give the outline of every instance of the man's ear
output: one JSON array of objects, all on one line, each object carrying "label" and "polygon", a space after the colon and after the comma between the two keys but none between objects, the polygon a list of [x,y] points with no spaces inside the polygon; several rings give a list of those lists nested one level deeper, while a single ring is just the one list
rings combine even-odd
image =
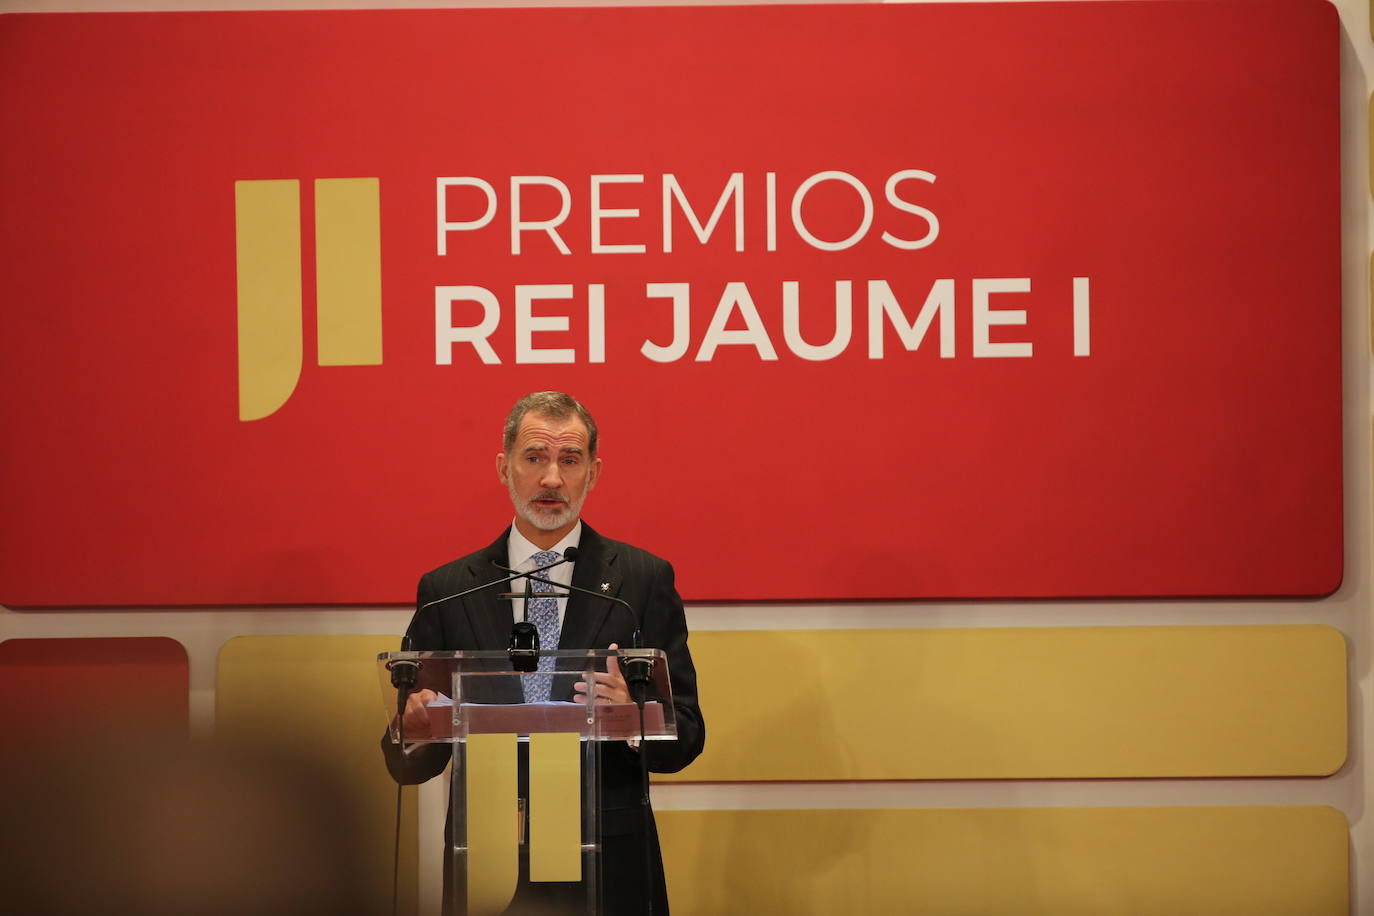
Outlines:
[{"label": "man's ear", "polygon": [[602,459],[598,457],[593,460],[588,478],[587,490],[589,491],[593,489],[600,475],[602,468]]},{"label": "man's ear", "polygon": [[509,479],[509,475],[508,464],[506,460],[506,456],[504,452],[500,452],[496,457],[496,468],[498,476],[498,480],[504,485],[508,485]]}]

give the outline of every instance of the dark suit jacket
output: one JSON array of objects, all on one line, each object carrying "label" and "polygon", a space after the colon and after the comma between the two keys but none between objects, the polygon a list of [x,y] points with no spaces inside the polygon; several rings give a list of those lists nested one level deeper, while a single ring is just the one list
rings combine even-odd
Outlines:
[{"label": "dark suit jacket", "polygon": [[[697,699],[696,676],[688,645],[684,611],[670,564],[646,551],[600,536],[584,522],[573,578],[574,586],[605,593],[628,602],[641,617],[642,645],[667,652],[678,733],[677,741],[646,741],[644,749],[651,772],[677,772],[696,758],[704,746],[705,730]],[[611,742],[602,748],[601,770],[602,886],[606,913],[642,913],[650,892],[644,885],[644,849],[648,845],[655,915],[668,913],[659,845],[650,814],[648,837],[644,834],[639,753],[622,742]],[[495,586],[466,597],[444,602],[417,613],[408,632],[414,650],[496,650],[506,648],[512,625],[512,603],[497,596],[507,588]],[[612,642],[629,647],[634,622],[622,606],[575,592],[568,600],[560,636],[559,649],[607,648]],[[490,546],[424,574],[418,586],[417,606],[506,576],[493,562],[506,566],[508,529]],[[404,784],[421,783],[441,773],[452,755],[447,745],[432,745],[406,757],[385,737],[382,746],[392,776]],[[572,677],[556,682],[554,699],[570,699]]]}]

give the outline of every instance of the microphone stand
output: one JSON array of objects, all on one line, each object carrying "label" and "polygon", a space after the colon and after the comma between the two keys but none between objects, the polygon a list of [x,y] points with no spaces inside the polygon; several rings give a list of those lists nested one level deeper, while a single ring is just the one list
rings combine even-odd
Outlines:
[{"label": "microphone stand", "polygon": [[[417,659],[393,659],[387,663],[393,685],[397,690],[398,741],[404,751],[404,715],[407,701],[418,680],[418,672],[423,663]],[[526,620],[513,627],[508,652],[515,670],[533,671],[537,666],[539,648],[537,629]],[[393,866],[393,916],[397,916],[399,903],[399,866],[403,785],[398,779],[397,788]],[[426,603],[417,608],[416,615],[429,607],[512,581],[528,574],[508,570],[512,575],[476,586]],[[536,569],[534,573],[545,571],[563,563],[575,560],[577,553],[576,548],[569,548],[558,561]],[[412,652],[409,627],[401,645],[401,652]],[[532,635],[532,640],[527,642],[525,627]],[[532,587],[527,580],[527,595]]]},{"label": "microphone stand", "polygon": [[[533,597],[532,578],[527,577],[524,595],[522,619],[513,625],[509,643],[508,654],[515,670],[528,673],[537,670],[540,650],[540,639],[537,627],[529,622],[528,617],[529,604]],[[513,595],[509,597],[520,597]]]},{"label": "microphone stand", "polygon": [[[647,897],[647,913],[652,916],[654,889],[651,852],[649,843],[651,806],[644,707],[649,684],[653,678],[654,658],[646,656],[625,656],[621,654],[621,665],[630,695],[637,708],[640,734],[638,753],[641,784],[641,803],[644,850],[643,876]],[[538,576],[536,571],[526,574],[526,601],[532,588],[531,582],[539,582],[549,586],[608,600],[625,608],[630,615],[633,625],[631,640],[631,651],[642,651],[641,634],[638,618],[630,604],[620,598],[572,585],[565,585]],[[517,575],[521,575],[493,561],[493,565],[502,570]],[[510,594],[501,597],[516,598],[521,596]]]},{"label": "microphone stand", "polygon": [[[541,597],[565,598],[574,592],[609,601],[624,608],[630,615],[633,626],[631,638],[631,650],[638,651],[643,649],[638,617],[629,603],[617,597],[570,584],[565,585],[537,575],[543,570],[536,570],[529,573],[520,573],[493,562],[496,568],[514,574],[510,578],[526,577],[528,592],[530,582],[538,582],[559,589],[567,589],[569,594],[541,593]],[[621,655],[626,683],[630,688],[631,697],[642,707],[645,692],[652,679],[654,659],[646,655]],[[517,598],[522,596],[513,593],[500,596],[506,598]]]},{"label": "microphone stand", "polygon": [[[513,626],[508,647],[508,653],[514,669],[523,673],[537,670],[539,647],[537,628],[528,622],[526,606],[525,619]],[[492,563],[498,568],[511,574],[504,578],[485,583],[426,603],[417,608],[416,614],[432,606],[522,578],[527,578],[526,589],[527,604],[532,591],[530,580],[539,573],[565,563],[576,561],[577,549],[570,546],[559,560],[526,573],[520,572]],[[548,582],[542,578],[533,581]]]},{"label": "microphone stand", "polygon": [[[397,688],[397,697],[398,717],[397,722],[399,744],[404,749],[404,714],[408,699],[416,684],[421,663],[415,659],[393,659],[387,663],[393,687]],[[399,860],[400,856],[403,785],[398,781],[397,785],[393,863],[393,898],[392,915],[398,916],[399,898]],[[402,638],[401,652],[410,652],[411,639],[408,635]]]}]

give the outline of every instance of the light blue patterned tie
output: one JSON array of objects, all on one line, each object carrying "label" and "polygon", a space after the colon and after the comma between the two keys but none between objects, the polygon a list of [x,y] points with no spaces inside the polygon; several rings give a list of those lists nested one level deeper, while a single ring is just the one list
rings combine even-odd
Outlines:
[{"label": "light blue patterned tie", "polygon": [[[557,599],[553,597],[533,597],[528,602],[527,613],[529,621],[535,625],[539,635],[541,652],[556,650],[559,646],[560,626]],[[555,660],[549,657],[540,657],[537,672],[524,677],[526,703],[549,701]],[[562,556],[554,551],[541,551],[532,556],[532,565],[536,568],[556,563]],[[531,580],[533,593],[548,595],[554,592],[554,586]],[[540,573],[544,578],[548,573]]]}]

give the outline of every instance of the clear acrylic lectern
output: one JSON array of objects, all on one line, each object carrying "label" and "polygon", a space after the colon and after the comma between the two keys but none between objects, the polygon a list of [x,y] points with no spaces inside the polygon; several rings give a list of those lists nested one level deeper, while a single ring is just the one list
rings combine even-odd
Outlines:
[{"label": "clear acrylic lectern", "polygon": [[[525,703],[526,680],[548,674],[515,671],[506,651],[421,651],[379,654],[379,681],[392,742],[401,741],[396,715],[397,698],[390,671],[393,661],[412,660],[420,663],[415,690],[432,689],[439,698],[427,707],[429,718],[424,734],[404,735],[405,753],[434,753],[427,745],[452,745],[452,783],[447,874],[451,883],[445,898],[449,913],[489,916],[506,912],[514,900],[551,892],[589,913],[598,913],[601,842],[598,829],[599,743],[640,738],[641,714],[637,704],[555,702]],[[574,683],[606,668],[606,657],[653,659],[652,676],[645,691],[642,726],[644,740],[673,740],[677,735],[666,657],[660,649],[571,650],[540,653],[555,660],[551,697],[571,697]]]}]

